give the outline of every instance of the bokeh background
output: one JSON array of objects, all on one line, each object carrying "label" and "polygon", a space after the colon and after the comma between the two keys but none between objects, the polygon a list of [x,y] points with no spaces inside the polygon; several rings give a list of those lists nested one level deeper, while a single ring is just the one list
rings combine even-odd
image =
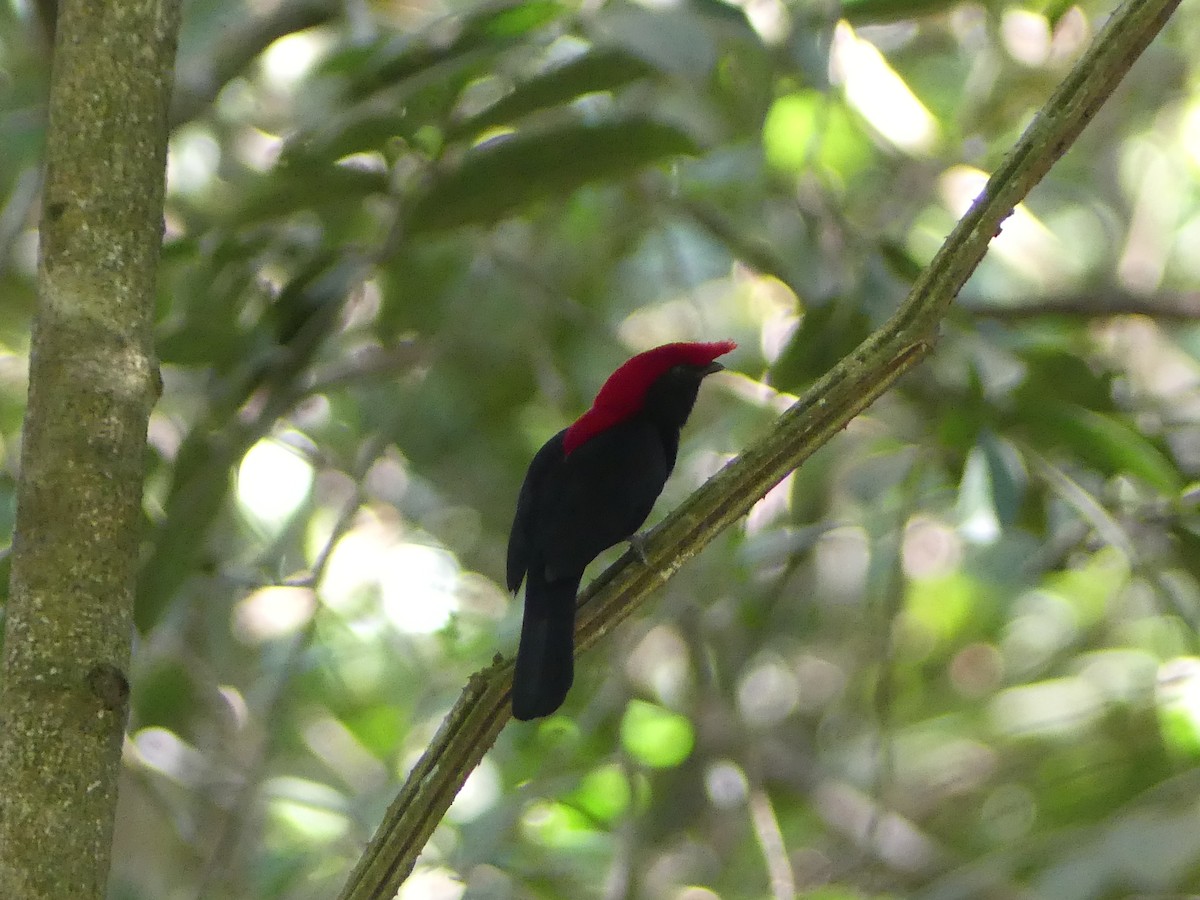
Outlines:
[{"label": "bokeh background", "polygon": [[[504,2],[190,0],[179,56],[157,325],[166,392],[152,416],[133,694],[111,895],[119,899],[333,897],[394,793],[471,674],[515,647],[521,607],[502,589],[506,533],[524,469],[538,445],[584,410],[606,375],[629,355],[670,339],[737,339],[729,373],[707,380],[655,519],[768,429],[781,409],[890,313],[993,168],[1111,11],[1106,2],[587,0]],[[1200,327],[1200,5],[1188,1],[1075,146],[1009,221],[944,326],[936,354],[681,570],[648,607],[582,660],[562,714],[505,730],[439,827],[401,898],[512,898],[1095,898],[1175,896],[1200,891]],[[0,536],[10,534],[35,273],[43,114],[51,52],[43,16],[24,0],[0,4]]]}]

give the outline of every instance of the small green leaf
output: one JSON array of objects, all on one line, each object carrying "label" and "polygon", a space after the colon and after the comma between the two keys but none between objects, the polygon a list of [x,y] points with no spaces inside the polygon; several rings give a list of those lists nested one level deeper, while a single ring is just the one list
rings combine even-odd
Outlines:
[{"label": "small green leaf", "polygon": [[1062,335],[1053,333],[1035,333],[1025,339],[1041,340],[1045,343],[1024,350],[1022,356],[1027,366],[1027,372],[1023,383],[1017,392],[1017,402],[1035,408],[1040,407],[1044,400],[1044,385],[1055,385],[1054,400],[1074,404],[1093,410],[1107,412],[1115,409],[1112,400],[1112,375],[1106,371],[1098,371],[1084,358],[1082,349],[1075,344],[1074,335]]},{"label": "small green leaf", "polygon": [[314,781],[293,777],[276,777],[266,784],[263,790],[266,800],[266,811],[269,824],[275,837],[285,842],[310,845],[335,841],[346,833],[350,824],[345,812],[347,804],[344,795],[329,785]]},{"label": "small green leaf", "polygon": [[884,238],[879,241],[878,250],[881,260],[890,273],[898,279],[908,284],[916,281],[920,276],[924,268],[906,246],[900,242]]}]

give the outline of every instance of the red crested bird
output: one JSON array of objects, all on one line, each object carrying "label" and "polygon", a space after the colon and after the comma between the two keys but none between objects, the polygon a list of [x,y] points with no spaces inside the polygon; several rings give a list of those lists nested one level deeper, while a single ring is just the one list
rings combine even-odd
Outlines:
[{"label": "red crested bird", "polygon": [[527,578],[523,620],[514,676],[512,709],[515,719],[526,720],[549,715],[560,707],[573,681],[573,638],[577,592],[585,569],[602,551],[631,538],[645,521],[675,464],[681,429],[691,412],[703,377],[724,368],[715,359],[737,347],[733,341],[705,343],[687,342],[666,344],[632,357],[607,379],[587,412],[544,444],[532,460],[520,491],[507,554],[507,585],[514,594]]}]

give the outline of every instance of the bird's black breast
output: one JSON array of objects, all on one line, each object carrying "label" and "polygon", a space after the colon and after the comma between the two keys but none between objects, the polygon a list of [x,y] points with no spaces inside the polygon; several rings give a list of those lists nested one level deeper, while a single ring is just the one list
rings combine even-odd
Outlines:
[{"label": "bird's black breast", "polygon": [[542,504],[536,520],[536,543],[545,550],[546,576],[582,570],[599,554],[633,535],[644,522],[662,490],[672,466],[657,427],[637,417],[614,426],[581,445],[550,473],[542,492]]},{"label": "bird's black breast", "polygon": [[678,439],[677,429],[665,441],[661,429],[643,417],[635,417],[596,435],[565,456],[560,432],[535,455],[520,494],[508,552],[508,584],[514,592],[531,566],[542,565],[547,580],[581,572],[599,554],[633,535],[647,518],[673,466]]}]

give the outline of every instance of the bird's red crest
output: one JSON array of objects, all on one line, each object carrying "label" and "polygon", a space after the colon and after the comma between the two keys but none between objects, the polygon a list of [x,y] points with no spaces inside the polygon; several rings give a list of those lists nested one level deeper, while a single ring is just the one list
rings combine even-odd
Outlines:
[{"label": "bird's red crest", "polygon": [[651,384],[675,365],[703,366],[737,347],[734,341],[727,340],[716,342],[681,342],[665,344],[632,357],[612,373],[601,388],[590,409],[568,428],[563,441],[564,453],[569,454],[593,436],[637,413]]}]

